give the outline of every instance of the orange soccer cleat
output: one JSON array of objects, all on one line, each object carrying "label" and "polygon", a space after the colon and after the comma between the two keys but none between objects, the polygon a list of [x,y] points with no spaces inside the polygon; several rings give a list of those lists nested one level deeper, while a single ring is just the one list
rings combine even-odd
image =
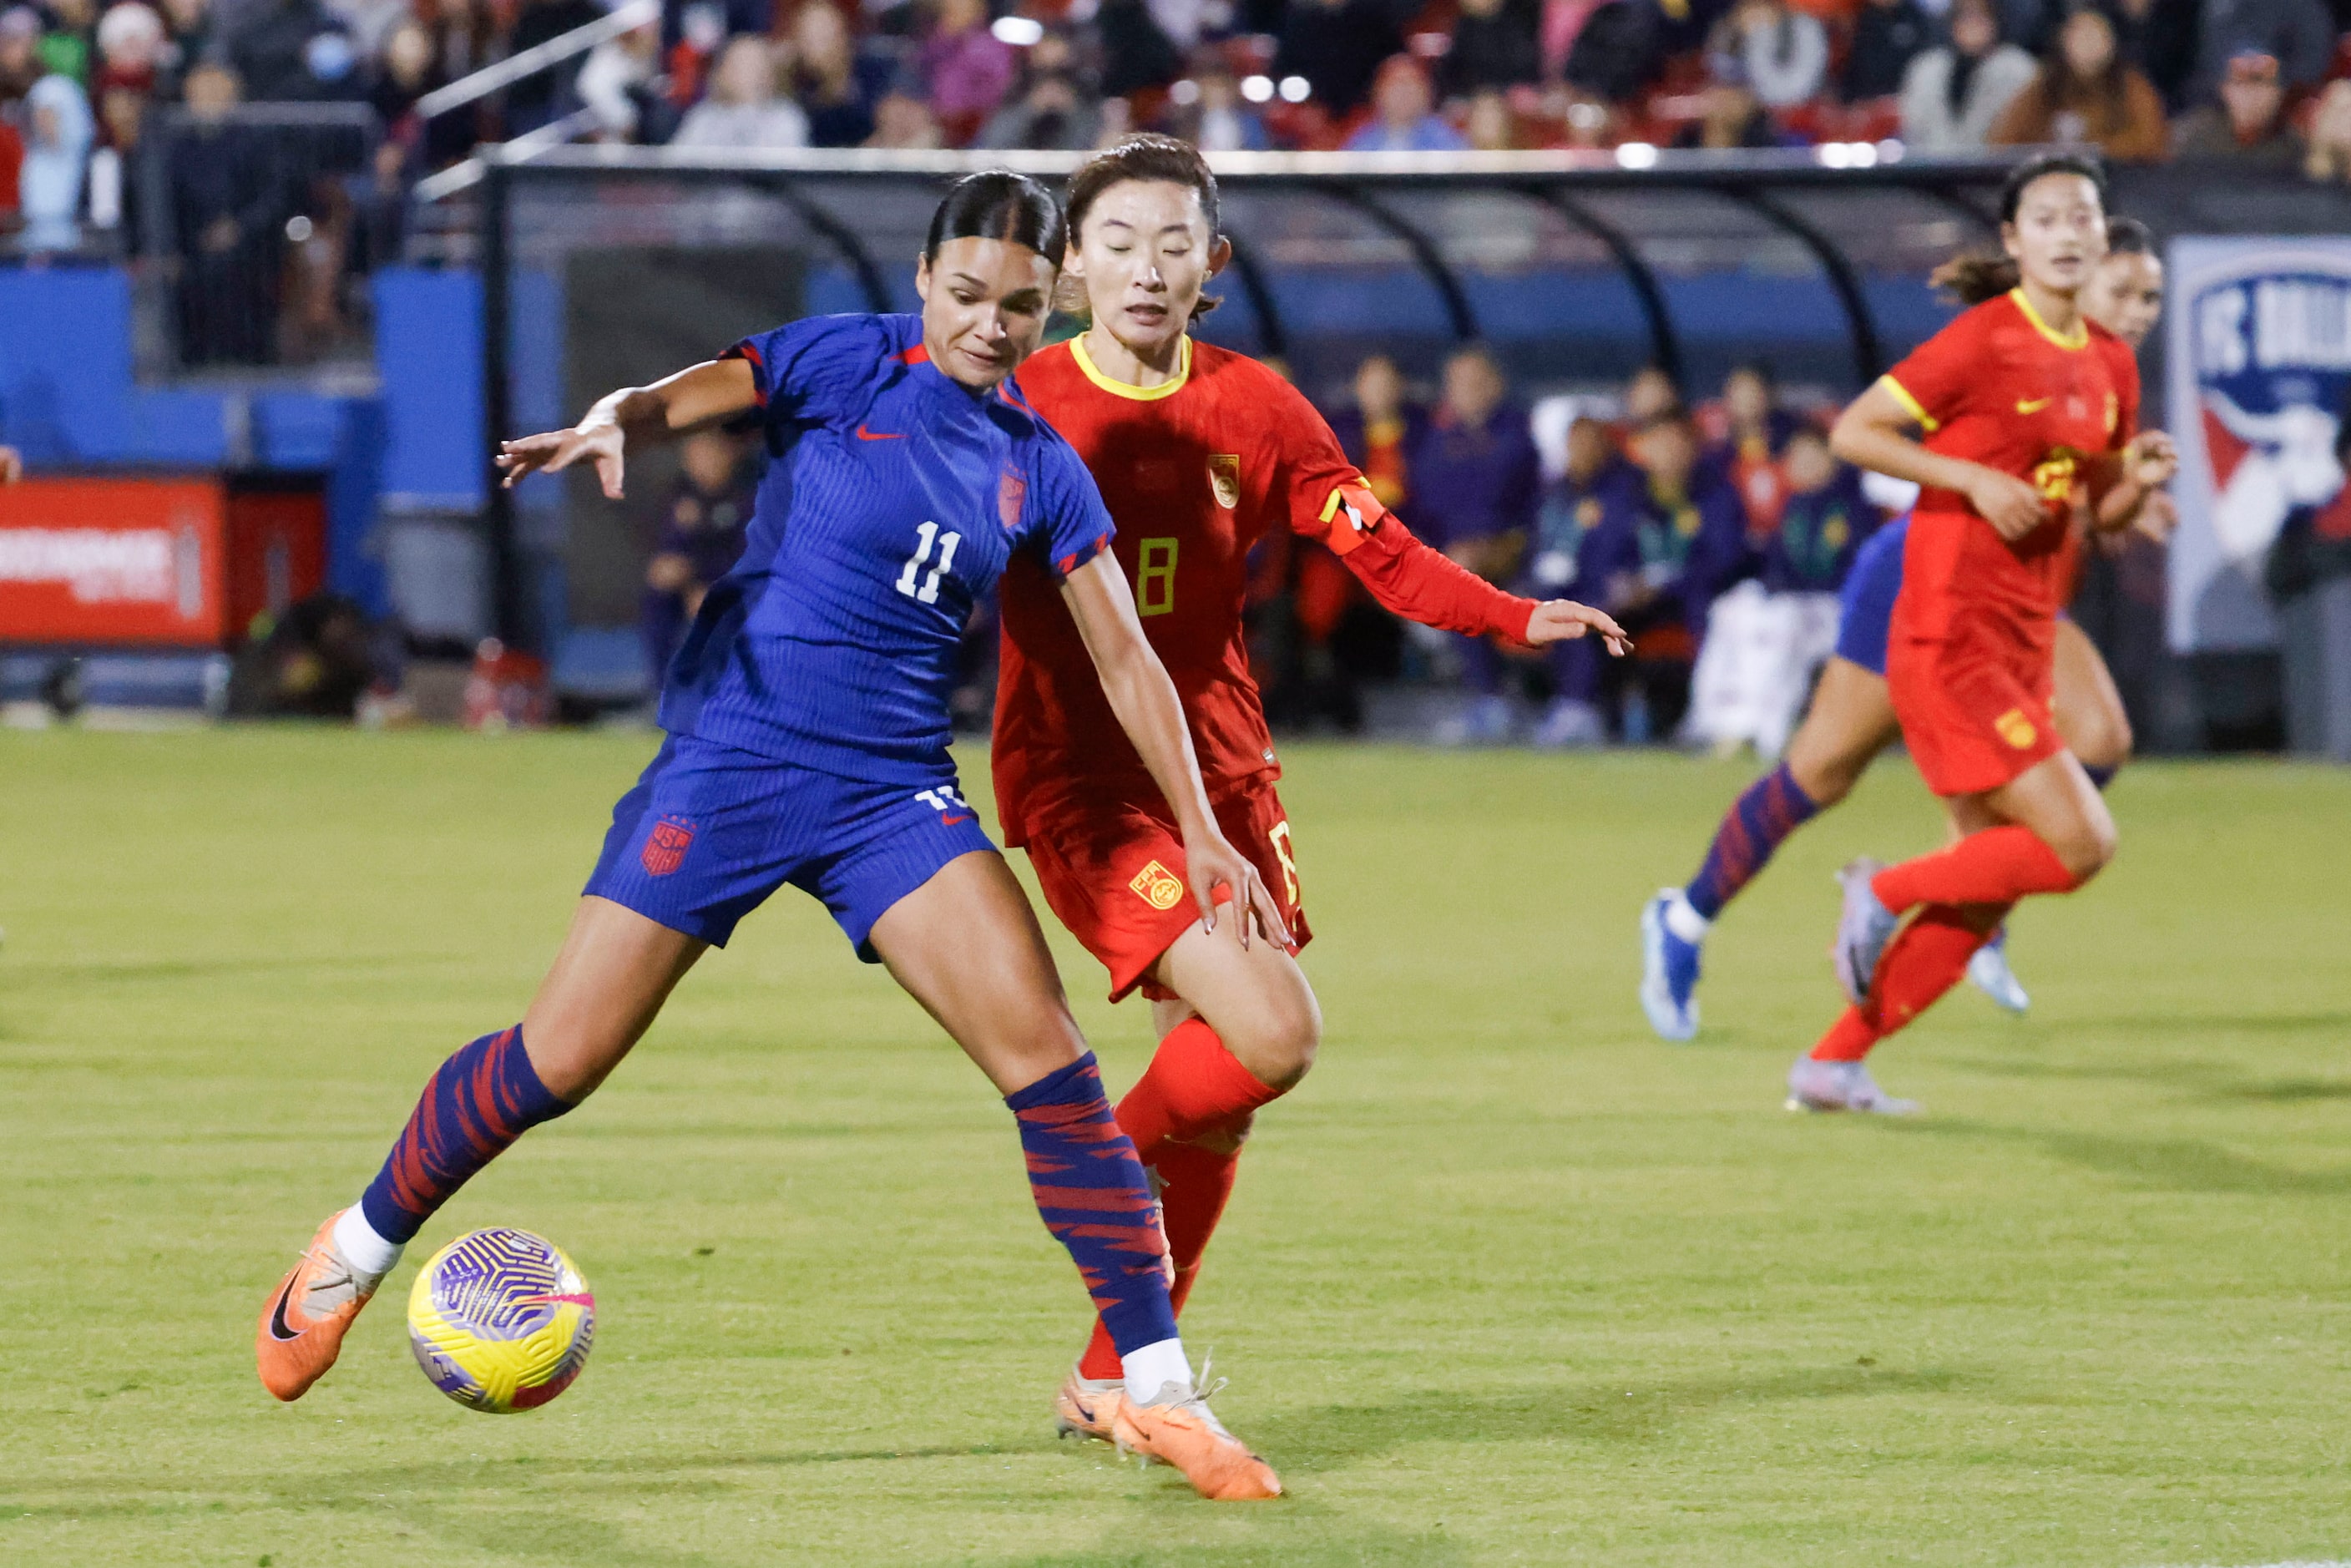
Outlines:
[{"label": "orange soccer cleat", "polygon": [[279,1401],[298,1400],[333,1364],[350,1322],[373,1294],[382,1276],[361,1274],[344,1258],[332,1239],[340,1210],[324,1222],[300,1259],[264,1303],[256,1337],[256,1367],[261,1382]]},{"label": "orange soccer cleat", "polygon": [[1118,1411],[1124,1405],[1123,1378],[1088,1379],[1073,1367],[1058,1391],[1053,1403],[1057,1438],[1074,1435],[1103,1442],[1115,1442],[1114,1425]]},{"label": "orange soccer cleat", "polygon": [[1215,1500],[1268,1500],[1282,1495],[1280,1481],[1270,1467],[1226,1429],[1207,1406],[1207,1390],[1168,1382],[1155,1403],[1142,1406],[1122,1398],[1113,1417],[1113,1438],[1122,1453],[1130,1452],[1178,1469],[1203,1497]]}]

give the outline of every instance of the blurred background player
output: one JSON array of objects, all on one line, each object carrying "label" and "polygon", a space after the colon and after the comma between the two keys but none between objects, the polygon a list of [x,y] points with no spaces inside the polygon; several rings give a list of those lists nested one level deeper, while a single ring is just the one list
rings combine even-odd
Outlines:
[{"label": "blurred background player", "polygon": [[[1559,476],[1544,486],[1522,591],[1547,598],[1568,591],[1597,592],[1602,575],[1590,569],[1588,555],[1604,519],[1632,507],[1631,492],[1645,481],[1637,469],[1623,455],[1607,423],[1588,413],[1577,413],[1567,425]],[[1599,703],[1604,684],[1601,650],[1588,639],[1555,643],[1545,653],[1553,695],[1531,738],[1539,747],[1597,746],[1607,738],[1607,726]]]},{"label": "blurred background player", "polygon": [[[1863,544],[1844,580],[1836,643],[1781,765],[1745,791],[1725,814],[1697,876],[1684,887],[1665,889],[1644,909],[1642,1002],[1653,1029],[1662,1039],[1683,1041],[1695,1036],[1700,1019],[1695,996],[1704,941],[1711,923],[1797,828],[1845,798],[1871,761],[1901,733],[1885,680],[1887,630],[1902,580],[1907,517],[1883,528]],[[2058,726],[2094,783],[2104,789],[2129,756],[2133,737],[2119,694],[2096,646],[2071,619],[2060,618],[2055,630],[2055,711]],[[2136,350],[2160,317],[2164,294],[2163,266],[2145,225],[2119,216],[2108,224],[2108,249],[2078,295],[2082,311]],[[1970,959],[1969,977],[1994,1001],[2011,1011],[2024,1011],[2030,998],[2007,965],[2003,927]],[[2168,493],[2147,495],[2133,526],[2158,540],[2167,537],[2178,513]]]},{"label": "blurred background player", "polygon": [[[1321,1041],[1321,1009],[1293,954],[1309,937],[1289,824],[1274,787],[1280,772],[1249,667],[1240,621],[1249,546],[1270,529],[1290,529],[1323,543],[1384,607],[1428,625],[1541,645],[1585,634],[1622,635],[1606,616],[1568,601],[1537,603],[1505,593],[1415,538],[1382,504],[1306,399],[1263,364],[1190,337],[1205,285],[1230,256],[1218,230],[1217,183],[1197,151],[1162,136],[1135,136],[1089,160],[1071,176],[1068,206],[1073,243],[1069,270],[1090,321],[1084,335],[1040,353],[1024,368],[1018,388],[1092,468],[1121,533],[1113,548],[1134,579],[1141,622],[1182,696],[1203,776],[1228,835],[1266,879],[1290,936],[1250,943],[1241,918],[1207,931],[1186,910],[1190,900],[1215,894],[1217,873],[1193,856],[1088,670],[1087,639],[1039,566],[1017,562],[1002,581],[1004,643],[992,761],[1005,841],[1027,848],[1049,905],[1109,971],[1113,1001],[1141,987],[1152,1000],[1159,1048],[1116,1112],[1160,1192],[1180,1310],[1228,1197],[1254,1113],[1302,1079]],[[1107,1324],[1102,1322],[1055,1403],[1062,1430],[1109,1438],[1131,1389]]]},{"label": "blurred background player", "polygon": [[1282,927],[1251,863],[1222,838],[1201,781],[1174,687],[1142,634],[1097,489],[1068,446],[1002,386],[1042,335],[1067,232],[1050,193],[1026,177],[992,172],[960,181],[934,214],[917,277],[922,314],[805,318],[655,384],[607,396],[577,428],[505,444],[507,482],[587,461],[616,500],[629,448],[756,413],[777,458],[744,562],[706,597],[663,699],[663,748],[622,802],[562,950],[522,1023],[478,1039],[444,1063],[361,1201],[329,1219],[261,1312],[256,1350],[263,1383],[280,1399],[298,1398],[334,1362],[346,1329],[419,1228],[463,1183],[532,1126],[567,1113],[619,1065],[695,960],[786,881],[822,899],[862,959],[882,963],[987,1073],[1015,1115],[1040,1214],[1076,1262],[1132,1380],[1115,1426],[1121,1446],[1175,1465],[1211,1498],[1276,1496],[1279,1481],[1209,1414],[1175,1329],[1162,1232],[1143,1168],[1115,1122],[1027,901],[956,788],[946,705],[966,616],[1012,559],[1030,558],[1081,631],[1102,699],[1160,789],[1192,865],[1231,890],[1228,944],[1253,916],[1279,940]]},{"label": "blurred background player", "polygon": [[756,497],[741,444],[730,434],[711,429],[688,435],[680,444],[680,472],[660,517],[660,533],[647,568],[641,600],[641,630],[653,692],[659,693],[672,661],[705,594],[741,559]]},{"label": "blurred background player", "polygon": [[2106,249],[2104,191],[2095,165],[2070,154],[2030,158],[2011,172],[2001,204],[2003,259],[1964,258],[1940,276],[1971,307],[1848,406],[1832,435],[1840,457],[1922,486],[1906,539],[1904,574],[1887,639],[1886,686],[1914,760],[1960,837],[1943,849],[1890,867],[1861,858],[1839,873],[1845,896],[1832,956],[1850,1006],[1788,1075],[1792,1107],[1900,1113],[1916,1108],[1879,1090],[1863,1060],[1878,1040],[1906,1026],[1951,986],[2020,897],[2077,889],[2112,858],[2116,831],[2102,796],[2058,728],[2053,710],[2058,616],[2072,586],[2084,518],[2099,530],[2126,528],[2178,465],[2168,435],[2137,431],[2139,377],[2130,347],[2081,313],[2080,299]]}]

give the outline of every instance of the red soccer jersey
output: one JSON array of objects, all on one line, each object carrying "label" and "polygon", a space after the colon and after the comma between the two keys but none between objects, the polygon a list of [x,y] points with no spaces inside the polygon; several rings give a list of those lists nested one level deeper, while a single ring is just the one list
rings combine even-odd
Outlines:
[{"label": "red soccer jersey", "polygon": [[2053,633],[2053,617],[2072,588],[2078,548],[2072,519],[2088,494],[2082,469],[2091,455],[2118,451],[2136,434],[2140,391],[2136,361],[2121,340],[2085,319],[2071,336],[2053,331],[2017,289],[1964,312],[1889,372],[1882,382],[1918,422],[1928,449],[2026,478],[2043,494],[2048,514],[2042,527],[2017,541],[2003,540],[1959,493],[1928,487],[1917,499],[1896,624],[1912,639],[1940,642],[1989,633],[2003,643],[2043,650]]},{"label": "red soccer jersey", "polygon": [[[1217,800],[1280,771],[1249,664],[1242,622],[1249,550],[1267,530],[1284,527],[1327,545],[1390,609],[1453,631],[1523,635],[1533,605],[1487,585],[1418,541],[1382,506],[1319,413],[1295,388],[1250,358],[1185,339],[1177,375],[1155,388],[1135,388],[1102,374],[1076,340],[1039,352],[1018,373],[1019,395],[1070,442],[1092,473],[1118,528],[1113,551],[1134,587],[1141,622],[1184,702],[1204,782]],[[1157,790],[1110,707],[1058,584],[1018,558],[1000,580],[1003,639],[991,764],[1007,843],[1026,843],[1036,807],[1074,789],[1106,800]]]}]

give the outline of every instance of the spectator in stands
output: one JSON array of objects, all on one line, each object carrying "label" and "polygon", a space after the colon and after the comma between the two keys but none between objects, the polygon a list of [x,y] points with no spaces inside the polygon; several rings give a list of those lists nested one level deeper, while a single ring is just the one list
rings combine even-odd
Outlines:
[{"label": "spectator in stands", "polygon": [[219,30],[209,0],[160,0],[167,34],[167,43],[158,56],[157,99],[177,100],[182,97],[182,84],[185,74],[199,63],[215,57]]},{"label": "spectator in stands", "polygon": [[854,147],[865,143],[874,131],[874,106],[888,87],[891,65],[880,53],[859,49],[840,10],[830,3],[804,3],[795,14],[789,36],[788,78],[791,92],[809,119],[809,144],[820,147]]},{"label": "spectator in stands", "polygon": [[1786,110],[1808,102],[1821,94],[1831,57],[1827,33],[1817,18],[1791,9],[1782,0],[1743,0],[1718,26],[1711,43],[1712,53],[1732,57],[1740,68],[1739,75],[1766,110]]},{"label": "spectator in stands", "polygon": [[1628,428],[1636,429],[1661,414],[1680,409],[1683,403],[1681,391],[1673,377],[1661,366],[1653,363],[1642,367],[1628,380],[1623,401],[1625,422]]},{"label": "spectator in stands", "polygon": [[1559,90],[1561,104],[1560,116],[1564,127],[1564,144],[1567,148],[1588,150],[1613,149],[1621,140],[1619,112],[1616,106],[1588,91],[1562,84]]},{"label": "spectator in stands", "polygon": [[1374,91],[1374,116],[1348,138],[1343,148],[1350,152],[1455,152],[1466,149],[1465,138],[1433,110],[1431,84],[1426,71],[1412,56],[1398,54],[1381,65]]},{"label": "spectator in stands", "polygon": [[974,145],[991,149],[1092,150],[1102,133],[1098,100],[1081,75],[1076,51],[1068,34],[1058,30],[1048,32],[1023,54],[1020,80],[1013,95],[984,126]]},{"label": "spectator in stands", "polygon": [[1761,553],[1760,578],[1768,592],[1835,594],[1842,587],[1858,549],[1883,521],[1883,514],[1863,493],[1859,471],[1834,458],[1823,431],[1806,423],[1792,431],[1783,455],[1788,493],[1776,527],[1768,533]]},{"label": "spectator in stands", "polygon": [[37,57],[41,28],[40,16],[28,6],[16,6],[0,13],[0,105],[22,102],[36,81],[47,74]]},{"label": "spectator in stands", "polygon": [[1195,92],[1188,103],[1184,101],[1183,84],[1179,82],[1172,99],[1175,110],[1171,131],[1208,152],[1268,150],[1274,144],[1261,115],[1241,95],[1237,78],[1220,55],[1211,50],[1196,64],[1192,79]]},{"label": "spectator in stands", "polygon": [[2268,53],[2248,48],[2230,59],[2217,92],[2217,100],[2192,111],[2179,122],[2175,140],[2175,154],[2184,162],[2225,162],[2271,172],[2300,169],[2307,152],[2283,116],[2286,96],[2280,62]]},{"label": "spectator in stands", "polygon": [[1017,66],[1012,47],[993,37],[986,0],[940,0],[934,26],[922,43],[917,57],[917,69],[925,87],[930,110],[949,139],[957,144],[967,142],[1002,101],[1012,82]]},{"label": "spectator in stands", "polygon": [[798,106],[777,93],[778,74],[770,44],[762,37],[747,34],[732,37],[722,49],[711,75],[708,97],[687,112],[671,144],[682,147],[764,149],[794,148],[807,146],[808,122]]},{"label": "spectator in stands", "polygon": [[1982,148],[1992,124],[2011,100],[2032,81],[2037,67],[2025,50],[2001,41],[1998,14],[1991,0],[1953,0],[1949,20],[1949,43],[1917,55],[1906,74],[1901,94],[1903,141],[1915,151],[1928,152],[1969,152]]},{"label": "spectator in stands", "polygon": [[681,473],[664,507],[654,552],[648,562],[641,601],[641,632],[653,691],[659,692],[667,668],[708,589],[734,566],[743,551],[753,497],[744,452],[736,436],[706,430],[687,437],[679,447]]},{"label": "spectator in stands", "polygon": [[942,131],[927,102],[915,87],[894,84],[877,102],[874,111],[875,131],[864,145],[871,148],[904,150],[936,150],[943,145]]},{"label": "spectator in stands", "polygon": [[19,196],[25,228],[20,241],[26,253],[71,251],[80,245],[79,217],[85,172],[95,132],[88,102],[80,86],[66,75],[52,73],[37,81],[26,99],[27,125],[19,179]]},{"label": "spectator in stands", "polygon": [[2314,182],[2351,184],[2351,80],[2339,79],[2329,84],[2319,99],[2310,123],[2304,173]]},{"label": "spectator in stands", "polygon": [[[1593,539],[1609,514],[1628,512],[1641,477],[1621,453],[1607,424],[1590,413],[1580,413],[1571,422],[1565,439],[1565,461],[1559,477],[1545,486],[1537,516],[1534,546],[1521,591],[1541,600],[1593,591],[1583,569]],[[1537,747],[1552,747],[1593,745],[1604,740],[1607,729],[1601,707],[1602,658],[1596,648],[1577,652],[1562,643],[1544,655],[1552,684],[1552,697],[1531,738]]]},{"label": "spectator in stands", "polygon": [[1744,65],[1737,55],[1717,54],[1710,57],[1711,78],[1701,95],[1700,119],[1682,128],[1673,142],[1678,148],[1720,151],[1769,148],[1790,144],[1790,139],[1782,134],[1747,78]]},{"label": "spectator in stands", "polygon": [[[439,77],[454,82],[492,63],[503,47],[490,0],[417,0],[419,18],[433,36]],[[207,4],[209,0],[167,0],[167,5],[190,5]]]},{"label": "spectator in stands", "polygon": [[1667,32],[1662,7],[1649,0],[1604,0],[1577,29],[1562,67],[1562,79],[1570,86],[1613,106],[1627,104],[1649,85],[1666,57]]},{"label": "spectator in stands", "polygon": [[1514,151],[1520,145],[1517,120],[1506,94],[1499,89],[1485,89],[1477,93],[1469,99],[1465,119],[1464,132],[1470,150],[1481,152]]},{"label": "spectator in stands", "polygon": [[274,310],[281,257],[279,235],[285,204],[270,148],[260,136],[229,118],[241,98],[239,79],[227,67],[200,63],[184,79],[184,95],[191,123],[170,145],[168,170],[172,233],[182,263],[177,293],[183,362],[261,364],[274,357]]},{"label": "spectator in stands", "polygon": [[150,97],[128,87],[116,85],[105,88],[96,105],[97,131],[101,145],[92,155],[90,170],[90,218],[94,226],[119,230],[120,250],[132,256],[144,252],[142,195],[136,172]]},{"label": "spectator in stands", "polygon": [[167,37],[162,18],[141,0],[124,0],[110,7],[100,18],[96,34],[99,63],[89,88],[94,102],[111,88],[123,88],[144,95],[155,92]]},{"label": "spectator in stands", "polygon": [[1384,62],[1403,50],[1405,42],[1387,0],[1290,0],[1284,12],[1272,72],[1278,78],[1297,75],[1309,81],[1314,96],[1336,121],[1353,115],[1369,95]]},{"label": "spectator in stands", "polygon": [[[1178,14],[1188,9],[1165,0],[1155,5],[1144,0],[1102,0],[1093,18],[1092,30],[1100,47],[1101,62],[1099,90],[1102,97],[1123,99],[1144,90],[1167,87],[1184,73],[1184,50],[1162,24],[1162,19],[1181,24]],[[1198,32],[1197,5],[1188,7],[1191,37],[1186,42],[1196,42]]]},{"label": "spectator in stands", "polygon": [[1698,465],[1698,443],[1687,414],[1677,408],[1654,415],[1635,430],[1630,445],[1642,477],[1604,516],[1584,548],[1582,599],[1607,608],[1634,636],[1636,647],[1631,659],[1602,661],[1602,696],[1622,737],[1635,742],[1671,735],[1687,709],[1692,666],[1712,599],[1742,573],[1748,561],[1743,513],[1735,494]]},{"label": "spectator in stands", "polygon": [[1898,95],[1911,60],[1931,45],[1934,27],[1917,0],[1866,0],[1855,16],[1840,87],[1843,99],[1852,104]]},{"label": "spectator in stands", "polygon": [[2161,99],[2144,74],[2121,58],[2114,23],[2092,0],[2076,0],[2032,83],[2015,98],[1994,122],[1987,137],[1990,145],[2091,144],[2116,162],[2159,162],[2168,150]]},{"label": "spectator in stands", "polygon": [[1449,45],[1439,68],[1442,90],[1447,99],[1469,98],[1482,89],[1505,88],[1541,79],[1541,56],[1538,37],[1541,7],[1536,0],[1462,0]]},{"label": "spectator in stands", "polygon": [[[1540,487],[1540,463],[1524,411],[1508,402],[1508,384],[1496,361],[1481,347],[1456,350],[1444,365],[1441,403],[1406,456],[1413,495],[1408,519],[1413,529],[1462,566],[1492,582],[1508,582],[1516,576],[1533,525]],[[1439,737],[1452,743],[1490,743],[1506,737],[1512,724],[1512,705],[1502,693],[1507,669],[1498,651],[1484,639],[1460,638],[1468,679],[1479,698],[1465,720],[1448,723]]]},{"label": "spectator in stands", "polygon": [[662,68],[659,23],[657,19],[596,46],[582,64],[574,86],[583,106],[594,115],[598,131],[607,139],[656,144],[671,141],[683,120],[668,95]]},{"label": "spectator in stands", "polygon": [[348,35],[318,0],[258,0],[236,15],[224,39],[228,60],[237,73],[246,98],[256,102],[305,101],[342,97],[346,87],[356,88],[357,54]]},{"label": "spectator in stands", "polygon": [[2119,49],[2124,58],[2145,72],[2170,111],[2181,108],[2184,90],[2196,59],[2200,0],[2116,0],[2112,16],[2116,27]]},{"label": "spectator in stands", "polygon": [[[505,133],[511,137],[545,126],[573,107],[574,88],[580,66],[569,61],[519,80],[506,90]],[[595,23],[606,14],[595,0],[523,0],[509,39],[509,55],[518,54]]]},{"label": "spectator in stands", "polygon": [[2188,88],[2191,99],[2208,102],[2218,91],[2232,62],[2250,52],[2266,55],[2277,61],[2280,80],[2288,92],[2314,86],[2325,78],[2336,49],[2337,29],[2324,0],[2202,0],[2199,22],[2197,62]]},{"label": "spectator in stands", "polygon": [[86,89],[91,72],[96,15],[93,0],[44,0],[49,24],[40,39],[37,55],[47,74],[62,75]]}]

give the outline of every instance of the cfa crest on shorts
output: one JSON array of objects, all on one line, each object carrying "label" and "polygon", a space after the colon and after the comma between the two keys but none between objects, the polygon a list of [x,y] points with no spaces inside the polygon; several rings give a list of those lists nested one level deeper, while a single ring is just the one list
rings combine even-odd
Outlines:
[{"label": "cfa crest on shorts", "polygon": [[1129,883],[1130,888],[1154,908],[1163,911],[1175,907],[1184,896],[1183,882],[1155,858]]},{"label": "cfa crest on shorts", "polygon": [[1220,507],[1228,510],[1237,508],[1240,494],[1239,456],[1236,454],[1211,454],[1207,460],[1208,475],[1214,497]]}]

